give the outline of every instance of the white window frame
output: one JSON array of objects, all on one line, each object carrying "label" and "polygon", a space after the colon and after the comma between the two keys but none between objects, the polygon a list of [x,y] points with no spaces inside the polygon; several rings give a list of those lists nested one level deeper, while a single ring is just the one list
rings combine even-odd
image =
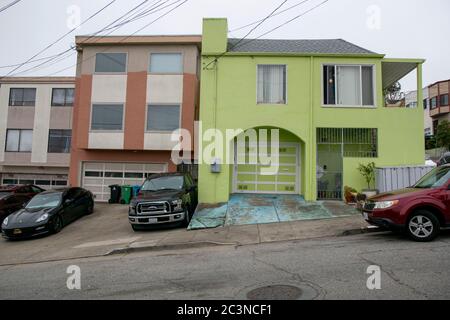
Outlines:
[{"label": "white window frame", "polygon": [[[33,146],[33,142],[30,151],[21,151],[22,133],[24,131],[31,131],[32,135],[32,140],[34,132],[33,129],[21,129],[9,128],[6,130],[5,141],[5,152],[12,153],[32,153]],[[7,150],[8,142],[8,133],[11,131],[19,131],[18,149],[13,151]]]},{"label": "white window frame", "polygon": [[[325,108],[363,108],[368,109],[373,108],[377,108],[377,99],[376,90],[377,86],[376,79],[376,64],[340,64],[326,63],[321,65],[321,106]],[[335,67],[335,75],[337,75],[336,71],[338,67],[359,67],[360,82],[359,87],[360,85],[360,90],[361,104],[357,105],[331,104],[325,104],[324,97],[324,79],[323,68],[327,66]],[[373,105],[363,105],[362,74],[362,67],[372,67],[372,81],[373,101]],[[337,77],[335,77],[336,82],[335,87],[335,97],[336,103],[338,100],[337,88],[338,86]]]},{"label": "white window frame", "polygon": [[179,108],[179,124],[177,129],[174,130],[181,129],[182,127],[182,103],[147,103],[146,105],[145,120],[145,133],[170,133],[174,131],[172,130],[156,130],[148,129],[148,114],[150,106],[178,106]]},{"label": "white window frame", "polygon": [[[180,75],[184,74],[185,67],[184,62],[184,53],[182,52],[177,52],[179,51],[175,52],[150,52],[149,57],[149,64],[147,69],[147,73],[149,74],[158,75]],[[181,56],[181,71],[180,73],[164,72],[153,72],[151,71],[152,65],[152,55],[154,55],[155,54],[176,54]]]},{"label": "white window frame", "polygon": [[[255,95],[257,105],[274,106],[287,105],[288,103],[288,65],[286,64],[263,63],[262,63],[260,63],[256,65],[256,91],[255,89],[256,97]],[[284,87],[285,93],[285,102],[283,103],[267,103],[261,102],[263,103],[258,102],[258,67],[263,65],[282,66],[286,67],[285,68],[285,80],[284,78],[285,85],[285,89]]]},{"label": "white window frame", "polygon": [[[96,52],[95,55],[93,69],[93,74],[104,75],[115,75],[113,74],[122,75],[127,74],[128,70],[128,52]],[[104,72],[106,71],[98,72],[96,71],[97,55],[98,54],[114,54],[116,53],[121,54],[125,54],[125,70],[122,72]]]},{"label": "white window frame", "polygon": [[[90,113],[89,132],[93,132],[98,133],[98,132],[111,133],[117,133],[124,132],[125,124],[126,104],[124,103],[110,102],[112,103],[103,102],[101,103],[92,103],[91,106]],[[123,112],[122,115],[122,125],[121,129],[113,130],[112,130],[92,129],[92,123],[93,109],[94,105],[122,105]]]}]

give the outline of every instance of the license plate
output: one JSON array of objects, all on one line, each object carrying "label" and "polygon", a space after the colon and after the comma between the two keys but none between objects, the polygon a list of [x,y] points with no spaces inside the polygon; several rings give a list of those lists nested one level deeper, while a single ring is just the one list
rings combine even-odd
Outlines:
[{"label": "license plate", "polygon": [[367,212],[363,212],[364,219],[367,220],[368,220],[368,213]]},{"label": "license plate", "polygon": [[149,218],[149,223],[157,223],[158,221],[158,219],[156,218]]},{"label": "license plate", "polygon": [[16,234],[21,234],[22,232],[22,230],[20,229],[14,229],[13,234],[18,235]]}]

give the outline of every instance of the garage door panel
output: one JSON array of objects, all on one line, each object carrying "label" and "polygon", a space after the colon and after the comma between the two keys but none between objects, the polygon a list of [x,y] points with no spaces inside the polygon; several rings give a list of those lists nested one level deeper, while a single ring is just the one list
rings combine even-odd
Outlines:
[{"label": "garage door panel", "polygon": [[[250,193],[296,193],[299,183],[299,146],[289,144],[283,145],[281,144],[279,148],[279,159],[278,170],[271,165],[264,165],[259,163],[253,164],[249,161],[253,158],[251,154],[245,154],[245,151],[249,152],[251,151],[255,153],[259,151],[252,146],[247,148],[237,145],[236,150],[242,153],[236,154],[235,159],[236,163],[234,167],[235,171],[234,180],[235,178],[235,192]],[[243,158],[247,159],[245,163],[238,163]]]},{"label": "garage door panel", "polygon": [[118,185],[141,185],[143,182],[147,173],[166,172],[168,167],[166,163],[117,163],[109,162],[105,163],[101,162],[83,162],[82,182],[82,186],[91,191],[94,195],[96,201],[108,201],[110,197],[110,190],[109,185],[117,184]]}]

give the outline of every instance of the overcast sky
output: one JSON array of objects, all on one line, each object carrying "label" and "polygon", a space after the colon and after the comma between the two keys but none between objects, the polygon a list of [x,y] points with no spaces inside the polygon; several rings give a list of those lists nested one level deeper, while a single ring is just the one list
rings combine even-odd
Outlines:
[{"label": "overcast sky", "polygon": [[[425,86],[436,81],[450,78],[450,43],[449,39],[450,23],[450,0],[330,0],[289,24],[265,36],[264,38],[293,39],[315,39],[342,38],[373,51],[397,58],[425,58],[423,79]],[[113,0],[23,0],[15,5],[0,13],[0,66],[11,65],[23,62],[67,32],[79,21],[82,21]],[[237,28],[265,17],[285,0],[188,0],[186,3],[158,21],[139,32],[138,34],[201,34],[202,17],[227,17],[230,30]],[[74,42],[74,35],[95,33],[144,0],[116,0],[112,5],[51,48],[36,58],[51,56],[69,48]],[[268,20],[248,37],[256,37],[269,30],[325,1],[323,0],[303,0],[305,3]],[[30,76],[46,76],[75,64],[75,56],[73,55],[49,67],[36,69],[31,72],[17,75]],[[132,33],[167,11],[170,7],[154,14],[123,26],[111,34],[119,35]],[[287,0],[278,11],[283,10],[301,2],[301,0]],[[243,37],[251,28],[229,33],[233,37]],[[74,75],[74,66],[56,75]],[[6,75],[13,68],[0,68],[0,75]],[[12,2],[12,0],[0,0],[0,8]],[[412,89],[413,81],[405,81],[405,89]],[[28,69],[38,63],[26,65],[21,70]],[[158,1],[150,0],[142,8]],[[166,5],[176,1],[170,0]]]}]

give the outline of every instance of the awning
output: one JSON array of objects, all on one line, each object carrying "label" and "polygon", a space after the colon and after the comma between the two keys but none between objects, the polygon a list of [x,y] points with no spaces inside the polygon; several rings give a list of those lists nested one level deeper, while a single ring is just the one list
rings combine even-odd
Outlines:
[{"label": "awning", "polygon": [[412,71],[417,68],[418,64],[422,64],[426,60],[420,59],[382,59],[382,79],[383,89],[387,88],[410,73]]}]

